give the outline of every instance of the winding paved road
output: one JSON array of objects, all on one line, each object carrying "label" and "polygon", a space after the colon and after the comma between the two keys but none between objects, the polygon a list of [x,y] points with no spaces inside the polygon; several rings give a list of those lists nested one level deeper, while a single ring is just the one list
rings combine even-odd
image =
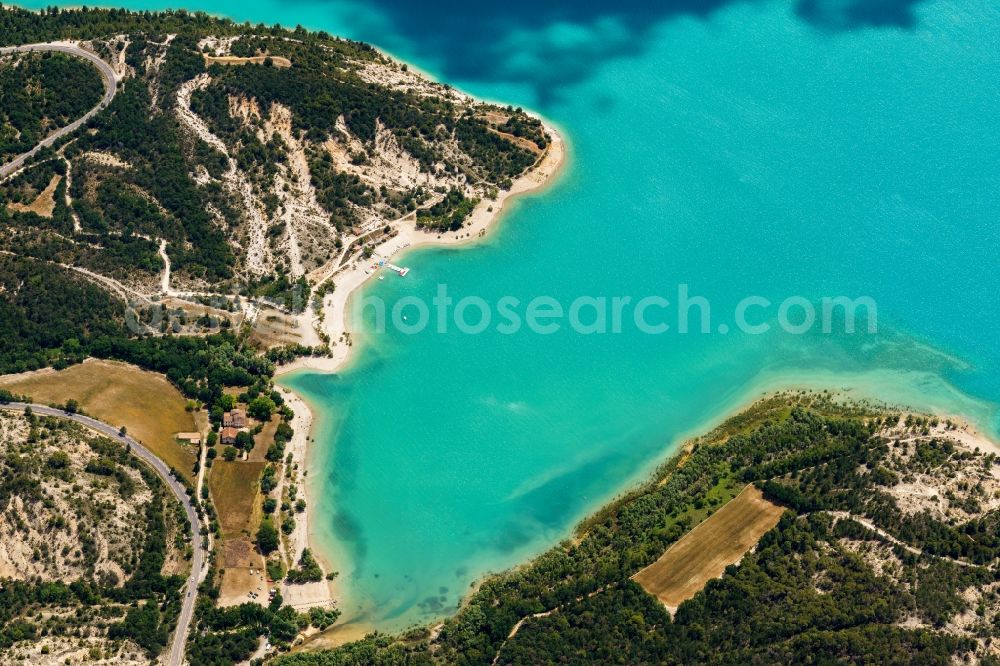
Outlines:
[{"label": "winding paved road", "polygon": [[92,117],[110,104],[117,91],[117,77],[110,65],[95,54],[69,42],[52,42],[54,43],[34,44],[0,48],[0,56],[22,52],[39,51],[49,51],[60,52],[84,58],[94,64],[101,74],[104,81],[105,91],[104,97],[94,108],[72,123],[53,132],[31,150],[19,156],[12,161],[0,167],[0,178],[4,178],[17,170],[40,149],[50,146],[60,138],[75,131]]},{"label": "winding paved road", "polygon": [[21,411],[30,406],[34,414],[66,418],[76,422],[114,440],[122,441],[130,445],[132,453],[152,467],[172,491],[184,507],[191,527],[191,536],[194,553],[192,560],[191,572],[182,591],[183,597],[177,626],[166,663],[170,666],[181,666],[184,660],[184,649],[197,595],[197,588],[203,566],[207,558],[203,548],[199,529],[200,521],[184,486],[171,475],[170,470],[160,459],[139,442],[128,436],[119,436],[119,429],[97,420],[80,414],[70,414],[60,409],[41,405],[16,402],[0,405],[0,409]]}]

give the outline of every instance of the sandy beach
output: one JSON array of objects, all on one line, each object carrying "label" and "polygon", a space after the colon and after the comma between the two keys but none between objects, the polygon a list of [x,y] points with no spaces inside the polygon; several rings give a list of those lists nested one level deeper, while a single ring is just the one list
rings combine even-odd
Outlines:
[{"label": "sandy beach", "polygon": [[[546,124],[546,130],[553,139],[535,166],[516,180],[509,190],[499,193],[495,200],[483,199],[475,208],[459,231],[443,233],[418,229],[413,215],[388,223],[395,235],[374,248],[374,255],[399,262],[408,250],[420,247],[469,245],[486,238],[516,196],[538,190],[551,183],[566,161],[566,149],[564,140],[557,130]],[[348,308],[352,296],[369,280],[384,272],[370,269],[371,260],[358,259],[330,272],[325,278],[333,281],[335,289],[324,298],[322,323],[310,312],[304,313],[310,324],[321,328],[330,341],[330,357],[302,357],[277,369],[278,376],[302,369],[333,373],[342,370],[352,358],[356,338],[348,320]]]},{"label": "sandy beach", "polygon": [[[931,435],[938,437],[950,439],[971,450],[977,450],[986,453],[993,453],[1000,456],[1000,442],[994,441],[974,427],[970,422],[960,417],[944,417],[938,416],[939,424],[930,430]],[[950,421],[954,424],[954,428],[949,428],[946,421]]]},{"label": "sandy beach", "polygon": [[[287,405],[295,412],[291,424],[294,433],[285,451],[292,456],[291,463],[293,471],[289,480],[301,489],[308,488],[307,464],[308,442],[312,430],[313,416],[312,411],[302,399],[292,391],[277,387]],[[336,596],[333,582],[325,579],[317,582],[298,584],[281,583],[281,593],[284,601],[300,611],[315,606],[329,606],[335,603]],[[297,515],[295,526],[284,542],[284,549],[291,563],[297,563],[304,549],[309,548],[311,496],[303,489],[307,502],[307,509]],[[318,549],[310,548],[322,566],[325,575],[332,570]],[[283,475],[278,491],[279,496],[286,481]]]}]

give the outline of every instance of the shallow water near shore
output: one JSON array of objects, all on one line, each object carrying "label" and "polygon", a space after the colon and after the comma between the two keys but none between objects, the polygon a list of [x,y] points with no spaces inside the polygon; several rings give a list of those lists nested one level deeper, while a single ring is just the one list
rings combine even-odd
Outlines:
[{"label": "shallow water near shore", "polygon": [[[563,128],[571,148],[569,164],[551,190],[520,199],[485,243],[466,249],[419,249],[405,256],[408,277],[389,275],[366,290],[389,301],[413,294],[429,302],[444,283],[455,299],[550,296],[568,305],[577,296],[676,296],[679,283],[711,302],[714,333],[647,335],[634,330],[605,335],[517,333],[368,333],[353,366],[338,376],[299,372],[281,379],[312,403],[317,417],[309,468],[314,536],[342,577],[345,617],[391,631],[451,612],[477,577],[521,562],[564,537],[581,517],[646,475],[682,437],[697,434],[764,389],[792,386],[826,387],[966,417],[995,436],[1000,383],[995,252],[1000,246],[997,149],[1000,142],[999,11],[987,2],[833,0],[654,3],[626,0],[610,7],[568,2],[541,9],[517,1],[484,8],[444,1],[412,15],[412,4],[256,0],[238,5],[210,1],[187,7],[249,20],[305,26],[372,42],[471,94],[533,108]],[[753,294],[778,303],[787,297],[870,296],[878,303],[878,334],[719,334],[716,323],[731,324],[736,302]],[[167,3],[134,2],[130,8],[163,8]]]}]

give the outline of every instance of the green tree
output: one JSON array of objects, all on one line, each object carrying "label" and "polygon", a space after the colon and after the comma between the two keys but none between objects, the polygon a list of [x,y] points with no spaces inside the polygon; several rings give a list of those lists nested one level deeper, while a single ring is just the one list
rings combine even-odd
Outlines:
[{"label": "green tree", "polygon": [[244,431],[237,432],[236,441],[236,447],[248,451],[254,447],[254,440],[252,435],[248,432]]},{"label": "green tree", "polygon": [[294,517],[290,515],[286,515],[282,522],[281,529],[283,533],[287,534],[291,534],[295,527],[295,522]]},{"label": "green tree", "polygon": [[279,536],[277,531],[274,527],[270,520],[264,520],[261,524],[257,532],[256,539],[257,544],[262,554],[266,556],[277,549],[279,545]]},{"label": "green tree", "polygon": [[251,401],[248,407],[248,413],[254,418],[260,421],[269,421],[276,407],[275,403],[268,396],[259,396]]},{"label": "green tree", "polygon": [[56,469],[64,469],[69,467],[71,461],[69,455],[63,451],[55,451],[49,458],[47,462],[49,467]]}]

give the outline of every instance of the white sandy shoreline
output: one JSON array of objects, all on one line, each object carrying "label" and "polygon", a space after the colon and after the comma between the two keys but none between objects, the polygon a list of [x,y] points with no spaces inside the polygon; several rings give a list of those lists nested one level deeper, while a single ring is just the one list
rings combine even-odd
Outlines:
[{"label": "white sandy shoreline", "polygon": [[[297,562],[305,548],[309,548],[321,565],[324,575],[334,570],[321,549],[317,549],[313,543],[312,530],[315,513],[312,503],[314,496],[308,492],[311,480],[306,473],[308,469],[308,444],[313,432],[314,414],[307,402],[292,390],[279,386],[278,390],[294,414],[291,424],[293,435],[285,450],[292,456],[292,466],[298,468],[292,479],[306,497],[307,506],[305,511],[297,514],[295,527],[285,540],[285,549],[293,565]],[[314,583],[296,584],[281,583],[281,591],[283,599],[300,611],[313,606],[328,606],[337,601],[336,582],[325,579]],[[286,477],[282,475],[282,487]]]},{"label": "white sandy shoreline", "polygon": [[[538,191],[551,184],[566,161],[565,141],[555,128],[546,123],[545,128],[552,140],[537,164],[515,181],[510,189],[500,193],[495,200],[483,199],[470,214],[462,228],[456,232],[430,232],[417,229],[414,220],[402,219],[388,224],[396,234],[373,249],[374,253],[382,257],[392,257],[396,261],[413,249],[424,247],[468,246],[486,239],[508,208],[509,203],[520,195]],[[359,260],[338,271],[330,278],[335,286],[334,291],[325,297],[323,305],[323,319],[321,323],[312,319],[311,312],[302,316],[310,317],[309,325],[319,325],[331,342],[329,357],[302,357],[277,369],[276,377],[303,369],[324,373],[335,373],[343,370],[352,360],[356,331],[352,330],[347,314],[352,296],[367,282],[381,272],[370,270],[370,260]]]}]

